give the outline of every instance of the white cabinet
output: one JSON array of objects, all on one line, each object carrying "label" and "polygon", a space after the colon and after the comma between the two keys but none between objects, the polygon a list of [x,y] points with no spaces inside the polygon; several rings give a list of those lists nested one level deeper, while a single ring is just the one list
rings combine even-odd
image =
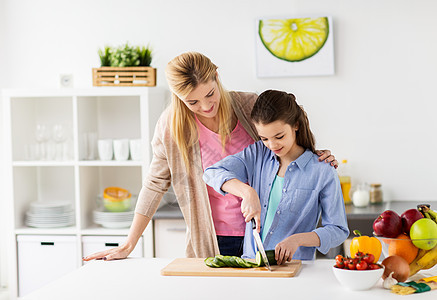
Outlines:
[{"label": "white cabinet", "polygon": [[172,258],[185,257],[186,239],[186,225],[184,219],[155,219],[153,223],[154,223],[154,233],[155,257],[160,258]]},{"label": "white cabinet", "polygon": [[[82,246],[83,237],[92,236],[99,236],[103,238],[113,236],[126,237],[130,228],[113,229],[101,227],[93,222],[93,212],[98,206],[96,200],[106,187],[119,186],[129,190],[135,196],[140,190],[152,157],[150,142],[158,119],[165,106],[166,91],[156,87],[151,88],[123,87],[100,87],[87,89],[23,90],[2,90],[3,104],[4,140],[1,145],[4,149],[7,180],[2,184],[6,189],[2,190],[5,206],[10,216],[9,228],[10,261],[9,284],[14,298],[18,290],[18,265],[22,254],[17,249],[17,237],[33,236],[74,237],[71,248],[75,251],[75,267],[81,266],[84,252],[93,249],[91,244]],[[26,226],[25,217],[31,203],[36,201],[43,203],[60,200],[69,203],[74,211],[74,225],[57,228],[34,228]],[[142,160],[138,161],[130,159],[123,161],[110,160],[104,161],[98,159],[95,139],[142,139]],[[153,226],[148,226],[139,243],[141,256],[153,257]],[[44,125],[48,132],[45,136],[35,132],[38,125]],[[56,126],[62,124],[61,139],[55,135]]]},{"label": "white cabinet", "polygon": [[36,289],[76,269],[77,265],[76,236],[57,236],[21,235],[17,235],[18,253],[18,267],[19,289],[19,296],[22,297]]}]

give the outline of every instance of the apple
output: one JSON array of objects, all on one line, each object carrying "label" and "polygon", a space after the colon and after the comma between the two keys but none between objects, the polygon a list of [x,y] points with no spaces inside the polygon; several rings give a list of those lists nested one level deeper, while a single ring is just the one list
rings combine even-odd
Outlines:
[{"label": "apple", "polygon": [[395,212],[391,210],[386,210],[374,221],[373,225],[373,229],[376,235],[390,238],[394,238],[398,236],[398,235],[402,233],[402,220],[400,216]]},{"label": "apple", "polygon": [[436,223],[430,219],[426,218],[422,218],[413,223],[410,230],[410,237],[414,245],[419,248],[425,250],[429,250],[433,248],[437,245],[437,223]]},{"label": "apple", "polygon": [[410,229],[413,223],[414,223],[418,220],[423,218],[423,216],[418,209],[409,209],[407,210],[401,214],[402,224],[403,228],[403,232],[409,235]]}]

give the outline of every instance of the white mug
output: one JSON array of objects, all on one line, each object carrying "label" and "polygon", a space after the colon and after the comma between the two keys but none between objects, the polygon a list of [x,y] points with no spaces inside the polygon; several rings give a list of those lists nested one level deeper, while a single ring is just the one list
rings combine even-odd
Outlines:
[{"label": "white mug", "polygon": [[115,160],[119,161],[123,161],[128,159],[129,155],[129,140],[127,139],[117,139],[113,141],[114,150],[114,154]]},{"label": "white mug", "polygon": [[135,161],[139,161],[142,160],[142,154],[141,139],[131,139],[129,142],[131,159]]},{"label": "white mug", "polygon": [[112,160],[113,154],[113,143],[111,139],[102,139],[98,140],[98,151],[100,160]]}]

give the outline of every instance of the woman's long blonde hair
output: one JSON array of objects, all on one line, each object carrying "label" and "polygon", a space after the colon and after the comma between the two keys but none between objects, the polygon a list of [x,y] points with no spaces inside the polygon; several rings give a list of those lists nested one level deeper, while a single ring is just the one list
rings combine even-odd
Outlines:
[{"label": "woman's long blonde hair", "polygon": [[197,126],[195,121],[194,114],[185,104],[180,97],[184,98],[200,84],[206,83],[212,80],[216,81],[221,96],[218,109],[219,125],[219,132],[223,149],[230,136],[233,110],[231,104],[231,97],[228,91],[225,90],[217,77],[217,66],[213,64],[209,58],[202,54],[195,52],[187,52],[176,57],[168,63],[165,71],[167,80],[172,93],[171,132],[172,136],[176,143],[188,170],[190,170],[190,161],[189,152],[191,148],[198,140]]}]

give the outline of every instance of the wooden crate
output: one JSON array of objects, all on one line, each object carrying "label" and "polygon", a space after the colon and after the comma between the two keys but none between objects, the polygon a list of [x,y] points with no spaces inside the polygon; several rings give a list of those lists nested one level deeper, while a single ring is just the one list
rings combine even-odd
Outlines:
[{"label": "wooden crate", "polygon": [[93,85],[96,86],[156,86],[156,69],[151,67],[101,67],[99,68],[93,68]]}]

